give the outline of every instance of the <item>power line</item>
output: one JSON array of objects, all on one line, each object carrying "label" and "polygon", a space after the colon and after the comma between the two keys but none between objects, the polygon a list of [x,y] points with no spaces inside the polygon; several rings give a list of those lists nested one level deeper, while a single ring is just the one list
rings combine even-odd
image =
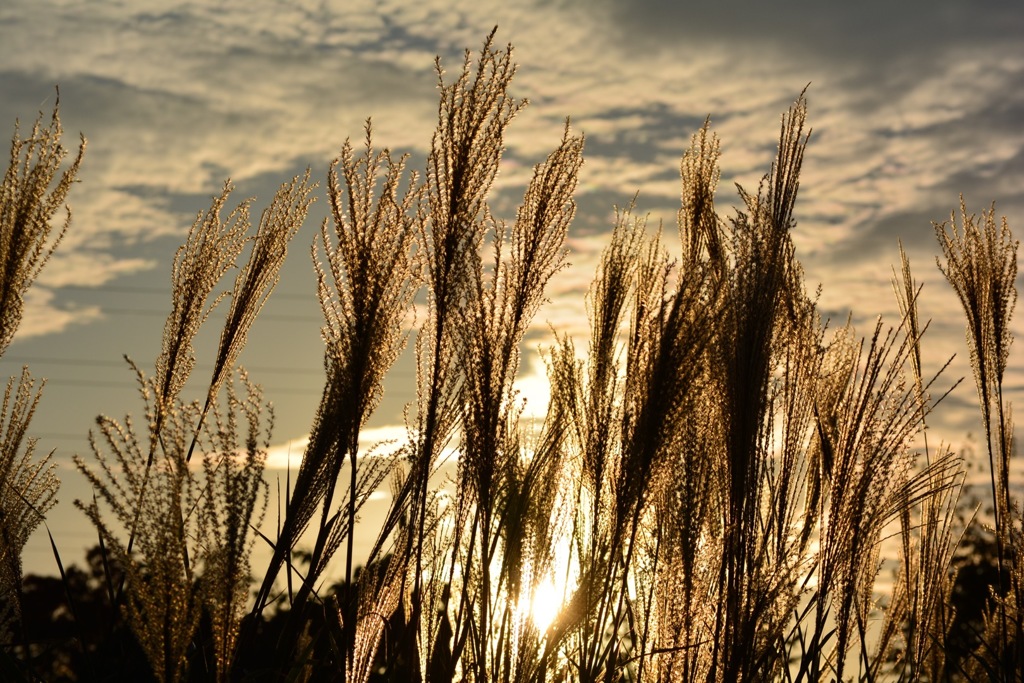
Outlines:
[{"label": "power line", "polygon": [[[56,387],[90,389],[110,388],[115,389],[129,389],[138,387],[137,382],[127,381],[105,380],[85,380],[62,378],[47,378],[46,387]],[[279,387],[269,386],[258,383],[267,397],[272,399],[276,395],[308,395],[314,390],[310,388],[288,387]]]},{"label": "power line", "polygon": [[[35,363],[79,367],[128,368],[125,360],[79,359],[57,357],[12,355],[0,358],[0,362],[9,362],[19,365]],[[316,369],[294,367],[272,366],[252,366],[243,364],[247,371],[252,372],[281,374],[319,376],[325,374],[321,366]],[[213,369],[213,364],[197,364],[194,369],[209,371]]]},{"label": "power line", "polygon": [[[123,360],[78,359],[44,356],[32,356],[13,355],[0,357],[0,364],[7,362],[19,365],[32,364],[50,364],[77,367],[99,367],[128,368],[127,364]],[[308,368],[259,365],[249,365],[242,363],[247,372],[258,373],[300,375],[323,377],[324,373],[321,362],[316,369]],[[393,368],[388,372],[388,376],[408,377],[414,374],[414,370],[404,370]],[[193,368],[198,371],[209,371],[213,370],[213,365],[200,363]]]},{"label": "power line", "polygon": [[[140,294],[152,296],[170,297],[171,291],[169,287],[165,289],[160,287],[142,286],[135,287],[111,285],[92,286],[80,285],[60,285],[52,288],[56,290],[70,290],[86,292],[94,292],[136,295]],[[150,317],[166,317],[167,313],[159,310],[101,306],[101,310],[105,313],[116,315],[132,315]],[[260,319],[289,322],[323,322],[319,316],[272,313],[261,313]],[[315,293],[305,294],[282,292],[275,292],[270,294],[270,299],[279,299],[309,302],[316,301]]]},{"label": "power line", "polygon": [[[108,314],[153,317],[165,318],[168,313],[160,311],[147,309],[140,309],[101,307],[101,311]],[[307,316],[271,313],[261,313],[257,318],[261,320],[267,320],[279,322],[321,322],[320,318],[316,316]]]},{"label": "power line", "polygon": [[[170,296],[171,292],[170,285],[166,288],[147,286],[129,286],[107,285],[92,286],[84,285],[61,285],[51,288],[57,290],[70,290],[94,292],[106,292],[122,294],[141,294]],[[301,294],[285,292],[275,292],[271,294],[271,298],[308,301],[315,297],[315,293]]]}]

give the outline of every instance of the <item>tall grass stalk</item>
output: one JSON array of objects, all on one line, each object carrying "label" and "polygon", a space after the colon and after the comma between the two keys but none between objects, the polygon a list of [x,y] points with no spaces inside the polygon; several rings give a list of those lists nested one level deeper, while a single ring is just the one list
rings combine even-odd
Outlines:
[{"label": "tall grass stalk", "polygon": [[[59,116],[59,97],[48,125],[44,126],[42,115],[35,121],[28,138],[22,138],[17,122],[12,140],[9,163],[0,186],[0,264],[4,265],[0,280],[0,354],[7,350],[20,324],[24,309],[24,296],[65,235],[71,221],[71,212],[64,202],[75,182],[85,153],[86,139],[81,137],[79,147],[70,164],[64,165],[70,151],[62,144],[63,130]],[[53,220],[63,207],[66,211],[63,223],[55,227]]]},{"label": "tall grass stalk", "polygon": [[[904,507],[900,516],[900,570],[879,640],[879,649],[884,651],[902,630],[903,644],[898,668],[900,680],[916,680],[922,677],[934,676],[946,670],[945,642],[954,615],[951,607],[954,584],[950,568],[963,531],[957,529],[956,516],[963,485],[963,471],[954,469],[943,487],[942,470],[932,484],[936,494],[923,498],[917,505]],[[911,362],[918,401],[923,405],[930,400],[925,390],[920,339],[928,325],[919,323],[917,300],[922,288],[913,279],[908,255],[900,243],[901,270],[894,278],[893,285],[906,333],[913,342]],[[926,420],[922,419],[924,456],[928,466],[934,458],[929,447]],[[940,447],[938,457],[956,465],[944,448]]]},{"label": "tall grass stalk", "polygon": [[[130,360],[144,406],[145,425],[138,430],[129,415],[120,421],[102,414],[90,438],[95,464],[76,454],[75,465],[91,483],[100,500],[75,501],[96,526],[110,554],[123,566],[128,622],[158,680],[179,681],[188,671],[188,655],[204,612],[210,616],[214,676],[227,680],[248,580],[248,557],[252,543],[250,525],[260,517],[263,462],[270,439],[259,435],[268,411],[257,387],[242,376],[248,397],[239,399],[232,385],[223,408],[216,408],[225,379],[238,371],[234,366],[255,317],[277,279],[289,241],[301,224],[309,206],[307,176],[282,186],[261,219],[252,241],[249,260],[237,274],[232,292],[212,294],[220,281],[236,265],[248,239],[250,202],[245,201],[222,219],[231,188],[228,184],[206,212],[198,216],[172,267],[172,305],[152,377]],[[201,401],[185,402],[180,396],[196,364],[193,340],[217,304],[229,294],[232,299],[216,352],[213,375]],[[205,440],[211,450],[203,455],[203,468],[189,466],[197,445]],[[250,430],[244,440],[238,434],[236,419],[240,414]],[[212,408],[216,418],[211,426],[206,419]],[[127,541],[120,540],[120,529],[128,530]]]},{"label": "tall grass stalk", "polygon": [[[324,325],[326,384],[278,538],[253,611],[256,616],[268,602],[280,567],[285,565],[319,506],[320,513],[309,567],[292,602],[293,614],[298,616],[332,557],[347,539],[346,583],[352,583],[353,532],[358,510],[387,475],[391,460],[359,456],[359,433],[381,398],[383,377],[404,347],[403,322],[415,290],[411,250],[414,222],[414,206],[421,192],[413,175],[404,193],[399,186],[405,181],[405,159],[393,160],[388,151],[374,151],[368,122],[364,152],[357,157],[350,142],[346,142],[339,157],[332,163],[327,181],[334,230],[325,220],[312,250]],[[340,506],[334,499],[344,463],[349,463],[350,485]],[[343,616],[347,623],[355,623],[354,605],[345,604]],[[354,640],[349,637],[346,644],[349,668]]]},{"label": "tall grass stalk", "polygon": [[946,262],[938,261],[940,268],[959,298],[965,312],[967,341],[978,394],[989,466],[997,555],[998,583],[995,601],[998,611],[989,621],[985,641],[987,651],[978,658],[979,670],[997,680],[1013,680],[1024,668],[1024,574],[1020,554],[1020,541],[1024,528],[1019,507],[1013,503],[1009,478],[1009,462],[1013,452],[1011,414],[1002,388],[1012,340],[1009,324],[1017,298],[1016,283],[1018,242],[1013,238],[1005,217],[997,224],[994,207],[978,216],[969,213],[961,196],[959,225],[955,211],[947,223],[935,224],[936,233]]},{"label": "tall grass stalk", "polygon": [[[441,454],[447,446],[458,419],[460,390],[458,327],[464,313],[459,308],[474,298],[474,264],[491,217],[485,200],[498,171],[506,128],[523,105],[507,92],[515,71],[510,47],[503,52],[493,48],[493,31],[484,44],[474,71],[469,50],[460,75],[453,83],[445,84],[440,62],[436,66],[441,92],[438,119],[427,164],[426,208],[418,232],[423,254],[429,316],[416,338],[417,374],[417,400],[410,461],[414,528],[408,611],[411,631],[422,630],[419,657],[422,668],[436,659],[434,643],[448,648],[437,635],[441,624],[434,616],[447,612],[449,599],[456,597],[463,606],[466,598],[441,591],[430,591],[424,586],[426,525],[430,506],[429,479]],[[453,652],[458,653],[464,645],[466,634],[454,632]],[[455,538],[452,547],[458,547],[461,539]],[[486,614],[486,604],[478,607]]]},{"label": "tall grass stalk", "polygon": [[[67,165],[69,151],[62,142],[63,128],[59,118],[59,93],[48,125],[43,125],[43,114],[39,115],[27,138],[21,138],[18,122],[12,137],[9,162],[0,185],[0,356],[6,351],[14,338],[24,315],[25,296],[70,227],[71,211],[64,201],[75,182],[85,153],[86,139],[82,136],[76,153]],[[0,645],[6,658],[6,650],[19,640],[25,659],[31,656],[28,640],[21,623],[22,581],[22,552],[29,537],[55,503],[59,485],[51,453],[37,459],[35,451],[38,440],[28,435],[29,426],[38,406],[45,382],[36,384],[27,367],[23,367],[19,378],[8,378],[0,411]],[[54,219],[63,208],[66,212],[63,222],[55,226]]]}]

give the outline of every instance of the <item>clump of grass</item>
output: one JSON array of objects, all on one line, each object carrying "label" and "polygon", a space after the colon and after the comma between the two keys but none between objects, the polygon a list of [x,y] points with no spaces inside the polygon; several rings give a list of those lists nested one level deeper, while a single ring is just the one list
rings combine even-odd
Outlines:
[{"label": "clump of grass", "polygon": [[263,400],[262,390],[249,380],[247,373],[240,371],[239,376],[245,392],[241,396],[229,377],[224,407],[215,404],[213,410],[214,423],[206,436],[211,440],[203,449],[206,456],[202,462],[205,494],[199,502],[200,527],[207,532],[201,543],[202,575],[200,581],[201,601],[209,617],[218,680],[229,680],[242,618],[247,610],[252,578],[250,556],[254,541],[252,529],[259,527],[267,504],[268,493],[264,479],[264,468],[273,428],[273,408]]},{"label": "clump of grass", "polygon": [[[474,675],[484,678],[511,670],[503,649],[515,643],[523,653],[538,650],[539,633],[528,643],[512,637],[510,629],[523,629],[523,617],[502,605],[510,590],[530,590],[529,577],[543,570],[548,515],[537,511],[551,508],[549,473],[557,472],[558,436],[548,436],[543,451],[525,460],[516,426],[519,411],[512,386],[518,367],[520,343],[542,300],[544,285],[564,263],[564,241],[575,207],[571,198],[582,157],[582,139],[566,131],[558,148],[537,168],[512,226],[493,218],[485,201],[500,161],[504,129],[523,105],[506,92],[515,70],[510,51],[494,51],[490,36],[474,69],[468,52],[461,76],[447,85],[437,64],[442,93],[439,118],[424,184],[404,177],[405,162],[373,149],[368,125],[365,152],[357,157],[348,142],[332,166],[328,185],[334,230],[324,223],[314,260],[325,323],[327,385],[252,614],[254,621],[273,598],[276,575],[287,565],[290,587],[292,552],[319,508],[320,517],[308,568],[295,595],[288,594],[292,618],[278,644],[284,666],[314,646],[302,632],[304,608],[332,556],[347,541],[346,581],[350,597],[326,608],[341,626],[330,642],[341,655],[333,660],[353,680],[366,680],[386,624],[397,618],[409,638],[388,648],[406,658],[409,670],[436,677],[453,676],[463,653],[472,657]],[[379,401],[382,377],[404,346],[403,323],[419,285],[425,285],[428,311],[416,337],[419,395],[410,423],[410,441],[389,457],[365,459],[359,455],[359,432]],[[403,455],[410,472],[399,476],[394,504],[369,561],[386,560],[385,571],[352,573],[352,535],[358,509],[396,462]],[[430,489],[430,477],[457,427],[465,455],[456,486],[466,494],[451,511],[460,523],[454,527]],[[452,576],[460,564],[474,577],[453,590],[435,577]],[[345,461],[349,466],[348,494],[338,490]],[[493,250],[493,266],[481,256],[485,241]]]},{"label": "clump of grass", "polygon": [[994,602],[997,611],[987,616],[983,651],[977,655],[970,670],[975,675],[988,675],[994,680],[1012,680],[1024,667],[1024,567],[1020,555],[1020,541],[1024,528],[1019,505],[1014,503],[1009,480],[1009,462],[1013,452],[1011,413],[1003,392],[1003,383],[1012,341],[1009,324],[1017,298],[1016,286],[1018,242],[1013,238],[1006,218],[997,224],[994,207],[978,216],[969,213],[961,196],[959,225],[955,211],[948,222],[934,225],[946,262],[938,261],[939,266],[959,298],[965,313],[967,340],[985,432],[994,518],[998,584]]},{"label": "clump of grass", "polygon": [[21,555],[30,535],[44,519],[44,515],[55,503],[59,484],[50,455],[36,459],[36,440],[27,435],[29,425],[41,398],[42,384],[38,386],[25,367],[19,379],[10,378],[7,383],[0,412],[0,503],[0,644],[10,645],[13,638],[12,628],[20,616],[20,589],[22,581]]},{"label": "clump of grass", "polygon": [[[539,472],[551,468],[558,452],[542,450],[527,459],[517,426],[520,409],[513,386],[519,367],[520,344],[543,299],[543,289],[565,258],[564,242],[575,207],[572,196],[582,158],[583,138],[571,136],[567,127],[561,145],[536,168],[513,225],[492,222],[489,227],[494,263],[486,266],[475,253],[468,300],[461,310],[457,351],[463,375],[461,397],[461,437],[455,518],[464,521],[455,528],[453,564],[457,561],[478,577],[455,603],[464,618],[455,625],[471,631],[473,675],[481,679],[508,675],[515,666],[506,660],[523,643],[512,635],[519,625],[514,602],[521,588],[523,572],[536,569],[536,557],[531,563],[528,550],[533,543],[548,546],[547,520],[530,516],[535,506],[551,502],[535,496],[545,489],[534,489]],[[453,639],[468,635],[455,630]],[[503,250],[511,243],[508,255]]]},{"label": "clump of grass", "polygon": [[[96,471],[77,455],[75,462],[110,511],[104,514],[96,500],[76,503],[96,526],[111,556],[124,568],[127,594],[127,620],[159,681],[177,680],[184,673],[186,653],[199,620],[200,611],[194,590],[195,575],[185,558],[202,532],[198,518],[189,518],[189,525],[175,521],[183,516],[181,511],[196,504],[199,491],[185,460],[191,439],[191,428],[199,409],[194,405],[170,404],[159,399],[159,380],[146,377],[138,367],[133,366],[145,406],[145,422],[139,431],[129,416],[121,422],[107,416],[97,418],[97,432],[90,435]],[[119,526],[133,531],[127,543],[120,539]],[[150,445],[160,449],[156,457],[150,457]]]},{"label": "clump of grass", "polygon": [[[915,504],[904,506],[900,512],[900,566],[879,638],[878,651],[890,651],[900,678],[914,680],[924,676],[935,677],[946,669],[946,642],[953,618],[952,597],[954,582],[950,567],[962,532],[957,529],[957,511],[963,484],[963,471],[955,467],[957,461],[950,457],[946,449],[940,448],[938,458],[949,463],[950,470],[937,469],[931,483],[934,493],[923,497]],[[901,272],[892,279],[906,334],[912,345],[910,358],[918,403],[925,405],[929,400],[924,381],[920,340],[925,328],[919,322],[917,301],[921,288],[913,278],[907,254],[900,243]],[[923,436],[925,462],[931,466],[933,458],[925,430]],[[881,664],[888,658],[878,657],[872,675],[879,676]],[[922,418],[922,426],[927,429],[926,421]]]},{"label": "clump of grass", "polygon": [[[71,223],[71,212],[64,202],[76,179],[87,145],[83,136],[71,164],[61,169],[70,152],[62,143],[63,132],[57,100],[48,125],[44,125],[41,113],[27,138],[21,138],[17,121],[11,143],[10,160],[0,186],[0,356],[5,352],[16,334],[24,312],[24,297],[61,241]],[[26,366],[18,379],[11,377],[7,383],[0,415],[0,646],[6,648],[12,644],[20,614],[22,575],[21,554],[30,534],[44,521],[46,512],[55,504],[59,483],[49,454],[36,459],[36,439],[28,437],[28,429],[42,394],[43,382],[37,387]],[[55,227],[53,220],[63,207],[66,213],[63,223]],[[27,658],[28,644],[22,632],[21,641]]]},{"label": "clump of grass", "polygon": [[[226,213],[230,184],[196,220],[172,267],[172,306],[152,376],[130,361],[143,402],[144,419],[98,417],[91,460],[74,460],[98,494],[80,507],[96,525],[110,560],[124,568],[124,586],[108,586],[158,680],[265,678],[518,681],[938,680],[954,669],[1008,680],[1020,667],[1023,564],[1019,560],[1020,518],[1009,492],[1010,421],[1003,400],[1017,245],[990,212],[937,228],[947,261],[941,267],[963,301],[989,446],[1001,582],[988,620],[987,651],[970,663],[945,661],[962,462],[946,449],[915,448],[934,407],[937,377],[924,373],[917,293],[905,252],[896,291],[902,317],[890,328],[879,319],[864,339],[848,323],[833,330],[807,292],[793,240],[800,172],[810,136],[803,93],[782,117],[777,156],[754,193],[740,188],[742,207],[726,218],[717,211],[719,143],[708,119],[683,155],[676,247],[631,204],[619,210],[587,300],[591,330],[583,352],[557,330],[547,359],[552,398],[542,425],[527,423],[515,386],[522,346],[552,276],[566,264],[565,242],[575,212],[574,193],[583,160],[583,137],[566,128],[554,151],[536,166],[513,222],[494,216],[487,200],[501,162],[505,132],[526,103],[512,96],[512,48],[496,49],[493,32],[450,82],[437,62],[441,105],[424,176],[407,172],[407,159],[374,147],[369,122],[361,149],[347,141],[327,173],[329,209],[311,250],[323,317],[325,383],[298,474],[288,488],[268,567],[255,571],[258,590],[250,606],[250,550],[268,499],[263,474],[273,410],[237,363],[253,324],[275,284],[288,245],[310,207],[309,173],[283,185],[262,217],[230,293],[215,292],[250,240],[249,201]],[[27,373],[5,393],[0,481],[21,492],[1,505],[5,548],[17,548],[53,497],[46,464],[26,465],[34,443],[23,435],[39,398]],[[384,377],[402,352],[417,295],[427,313],[415,322],[416,402],[408,407],[406,439],[361,451],[359,436],[382,398]],[[194,338],[224,296],[231,297],[208,383],[194,401],[183,396],[196,364]],[[390,476],[393,498],[365,568],[353,568],[354,532],[363,503]],[[882,540],[894,534],[901,550],[895,586],[883,597],[877,580]],[[329,595],[323,586],[344,547],[344,583]],[[542,599],[555,603],[549,623],[530,613]],[[455,453],[455,477],[438,483],[437,470]],[[15,555],[4,555],[4,581],[19,572]],[[308,532],[314,545],[304,556],[298,543]]]},{"label": "clump of grass", "polygon": [[[421,194],[414,175],[403,192],[406,159],[394,159],[388,150],[374,151],[369,121],[363,151],[359,156],[349,140],[329,168],[328,187],[333,231],[325,220],[312,252],[324,325],[326,384],[274,549],[252,612],[257,616],[270,599],[279,570],[290,561],[291,554],[319,508],[311,561],[291,604],[294,615],[299,615],[333,556],[343,545],[347,547],[346,584],[352,581],[353,531],[358,511],[388,474],[392,458],[359,458],[359,434],[381,399],[383,378],[404,347],[403,323],[415,290],[411,248],[415,216],[413,209]],[[354,630],[346,630],[347,666],[353,666]],[[355,604],[343,604],[345,622],[355,623]],[[340,477],[347,462],[350,476],[347,491]],[[303,625],[293,621],[293,641]]]},{"label": "clump of grass", "polygon": [[[429,556],[427,520],[432,503],[429,488],[430,477],[457,424],[460,410],[460,327],[464,303],[473,301],[479,250],[491,217],[485,200],[499,169],[505,129],[525,103],[514,99],[507,90],[516,70],[510,45],[504,52],[493,49],[493,31],[486,41],[474,70],[468,49],[460,76],[452,83],[446,85],[439,60],[436,66],[441,92],[437,124],[427,162],[425,211],[417,229],[422,250],[428,309],[427,318],[416,337],[417,375],[417,403],[411,433],[410,476],[413,528],[409,572],[411,593],[406,603],[413,632],[422,628],[419,658],[424,665],[435,661],[444,670],[450,670],[435,653],[435,644],[453,655],[453,666],[468,634],[462,631],[452,634],[452,645],[439,635],[448,618],[449,601],[454,598],[462,605],[454,628],[467,627],[472,617],[465,611],[465,593],[443,589],[442,584],[423,585],[423,575],[432,559],[444,566],[449,547],[459,548],[459,539],[441,543],[442,555]],[[475,605],[486,613],[487,605]]]},{"label": "clump of grass", "polygon": [[[215,672],[218,680],[227,680],[249,580],[248,557],[252,543],[251,525],[260,518],[263,462],[269,442],[269,426],[261,426],[268,412],[259,389],[242,374],[247,396],[239,398],[230,382],[225,406],[217,408],[221,387],[236,370],[235,363],[257,314],[275,284],[290,241],[305,218],[309,203],[308,174],[282,186],[264,213],[253,238],[249,258],[236,277],[233,290],[220,296],[212,293],[224,276],[236,263],[245,246],[250,225],[248,200],[223,217],[231,189],[229,184],[197,218],[176,257],[172,271],[172,305],[152,377],[130,360],[144,405],[145,424],[138,430],[130,416],[121,421],[100,415],[96,433],[90,435],[95,465],[76,455],[75,465],[92,484],[99,500],[75,502],[95,524],[108,551],[123,567],[128,622],[158,680],[180,680],[188,668],[188,656],[204,611],[209,614]],[[192,341],[217,304],[230,294],[231,300],[214,361],[214,371],[202,401],[186,402],[180,396],[196,364]],[[212,449],[204,454],[201,469],[189,466],[198,444],[205,442]],[[243,445],[236,426],[239,415],[249,427]],[[121,586],[111,590],[120,600]],[[122,529],[129,533],[126,541],[119,536]],[[215,422],[207,421],[212,408]]]},{"label": "clump of grass", "polygon": [[[59,119],[59,100],[46,127],[42,124],[42,115],[36,121],[28,138],[21,138],[17,123],[11,145],[10,160],[0,188],[0,261],[3,265],[3,275],[0,279],[0,355],[6,350],[18,329],[24,311],[24,296],[64,236],[71,222],[71,212],[64,202],[77,177],[87,142],[82,136],[77,152],[69,165],[62,170],[61,166],[68,157],[68,150],[62,143],[63,129]],[[52,220],[63,207],[66,211],[65,219],[58,228]]]}]

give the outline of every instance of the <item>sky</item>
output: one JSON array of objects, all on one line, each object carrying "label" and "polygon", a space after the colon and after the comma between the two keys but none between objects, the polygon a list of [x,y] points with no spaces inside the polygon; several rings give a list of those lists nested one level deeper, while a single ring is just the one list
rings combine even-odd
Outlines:
[{"label": "sky", "polygon": [[[372,116],[375,144],[411,154],[411,167],[423,168],[437,114],[435,56],[457,73],[465,48],[477,50],[495,25],[498,45],[513,43],[520,68],[511,90],[531,103],[513,122],[492,203],[497,214],[511,219],[532,167],[559,143],[566,118],[587,137],[576,218],[568,240],[570,267],[557,276],[526,343],[521,387],[530,405],[542,410],[543,364],[538,350],[550,339],[549,324],[582,337],[586,329],[585,295],[615,212],[637,194],[637,210],[672,235],[679,198],[679,158],[707,116],[722,141],[720,209],[736,204],[735,182],[753,190],[773,160],[781,115],[806,87],[812,136],[805,160],[793,239],[811,292],[821,286],[820,310],[838,324],[850,318],[860,334],[868,334],[877,316],[898,322],[890,281],[902,240],[923,290],[920,315],[933,321],[924,346],[932,370],[957,353],[944,383],[969,375],[963,325],[955,300],[934,263],[938,250],[931,221],[947,220],[963,195],[972,213],[994,206],[1021,235],[1024,230],[1024,6],[1017,0],[912,0],[880,2],[604,0],[458,1],[341,0],[182,2],[143,0],[7,0],[0,11],[0,138],[52,110],[59,85],[61,114],[69,145],[82,133],[89,139],[79,184],[70,193],[74,223],[32,291],[19,335],[0,361],[0,377],[17,374],[23,363],[48,382],[32,427],[42,452],[53,450],[65,487],[47,521],[67,564],[96,538],[71,502],[90,493],[69,463],[75,452],[89,458],[87,434],[99,413],[120,417],[142,409],[123,355],[152,368],[169,305],[170,261],[192,222],[230,176],[236,187],[232,202],[255,196],[256,217],[280,184],[311,166],[320,198],[292,247],[276,293],[254,329],[242,360],[276,406],[274,464],[299,454],[322,388],[322,347],[309,248],[326,206],[322,188],[329,163],[347,137],[361,140],[364,121]],[[959,448],[978,427],[969,380],[938,408],[931,428]],[[407,357],[393,371],[370,437],[392,434],[415,383]],[[26,571],[56,573],[46,535],[37,531],[25,555]],[[1024,398],[1024,369],[1018,348],[1007,376],[1012,398]],[[209,339],[199,352],[200,375],[209,365]],[[1018,337],[1024,326],[1020,314],[1012,326]]]}]

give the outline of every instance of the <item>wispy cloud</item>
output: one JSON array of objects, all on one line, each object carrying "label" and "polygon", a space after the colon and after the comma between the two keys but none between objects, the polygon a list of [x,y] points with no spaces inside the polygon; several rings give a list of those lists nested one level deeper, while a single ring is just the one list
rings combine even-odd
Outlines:
[{"label": "wispy cloud", "polygon": [[[709,114],[723,145],[720,205],[724,212],[736,201],[735,182],[753,190],[772,160],[781,114],[808,83],[812,140],[807,154],[794,239],[812,289],[822,283],[821,308],[841,323],[852,309],[861,330],[879,313],[896,323],[889,281],[899,238],[907,245],[924,290],[921,315],[937,319],[925,346],[934,361],[960,352],[954,374],[967,374],[962,331],[954,301],[934,267],[932,220],[943,220],[962,192],[978,212],[993,202],[1019,232],[1024,229],[1024,16],[1019,0],[817,3],[804,0],[681,3],[670,0],[452,1],[228,0],[216,3],[13,0],[0,7],[0,132],[51,108],[60,84],[62,117],[71,142],[80,130],[90,139],[80,183],[71,193],[74,225],[32,294],[21,339],[103,325],[107,339],[122,340],[124,320],[103,315],[103,304],[73,306],[60,298],[64,287],[101,285],[158,274],[196,214],[230,175],[246,192],[264,192],[308,164],[320,179],[346,137],[360,137],[364,119],[373,115],[376,143],[413,154],[412,167],[422,167],[436,118],[435,55],[441,55],[450,73],[497,23],[499,42],[514,42],[521,67],[512,91],[532,102],[509,129],[507,160],[496,185],[495,212],[510,220],[533,167],[557,144],[566,116],[588,138],[577,198],[580,207],[569,241],[571,267],[557,274],[529,338],[523,388],[542,376],[535,347],[550,342],[548,323],[583,340],[587,329],[585,296],[613,221],[613,204],[624,205],[639,191],[637,210],[672,243],[679,192],[678,163],[691,135]],[[973,392],[965,387],[949,402],[947,425],[966,429]],[[309,263],[300,255],[286,269],[282,290],[310,294],[309,280],[291,276]],[[278,424],[282,440],[303,433],[309,425]],[[48,396],[40,413],[75,409]],[[1024,367],[1016,364],[1010,381],[1024,388]]]},{"label": "wispy cloud", "polygon": [[[23,118],[48,105],[53,83],[61,83],[68,128],[86,130],[91,143],[68,245],[55,257],[53,285],[104,281],[154,265],[117,247],[178,234],[228,174],[239,180],[281,173],[303,163],[324,164],[347,135],[358,134],[363,118],[374,114],[378,142],[423,155],[435,117],[433,56],[441,53],[450,69],[497,22],[500,40],[514,41],[522,65],[515,91],[533,102],[515,123],[508,139],[509,164],[498,181],[510,212],[535,163],[554,145],[565,115],[589,137],[576,233],[598,235],[610,228],[610,207],[640,192],[638,208],[671,228],[679,192],[676,167],[690,135],[709,113],[723,141],[722,205],[735,202],[734,182],[753,187],[771,160],[779,114],[809,81],[813,134],[795,238],[812,279],[842,265],[840,276],[852,282],[885,284],[888,272],[876,260],[892,257],[898,235],[913,248],[931,243],[930,219],[941,218],[960,190],[997,200],[1011,214],[1023,208],[1017,190],[1024,181],[1024,135],[1015,123],[1024,117],[1024,53],[1017,39],[1024,15],[1015,2],[993,1],[977,12],[954,2],[824,6],[794,0],[769,6],[739,2],[692,6],[658,0],[509,6],[491,1],[453,7],[447,3],[224,3],[216,5],[78,2],[17,2],[0,11],[4,26],[1,116]],[[578,273],[554,284],[552,309],[575,330],[584,319],[578,304],[594,253],[585,248],[571,257]],[[96,256],[90,271],[76,267],[74,251],[87,245]]]},{"label": "wispy cloud", "polygon": [[26,296],[25,312],[15,339],[23,341],[35,337],[61,332],[74,325],[79,325],[102,320],[103,316],[98,306],[69,309],[54,305],[54,294],[52,290],[36,286],[29,290]]}]

